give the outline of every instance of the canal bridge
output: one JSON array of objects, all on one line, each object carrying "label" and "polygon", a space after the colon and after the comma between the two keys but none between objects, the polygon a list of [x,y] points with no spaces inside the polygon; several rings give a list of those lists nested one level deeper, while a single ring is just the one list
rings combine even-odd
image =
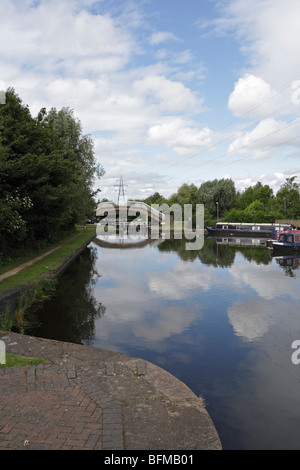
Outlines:
[{"label": "canal bridge", "polygon": [[118,203],[110,202],[101,202],[96,209],[96,214],[97,220],[101,223],[102,220],[117,226],[120,222],[129,224],[133,220],[144,225],[149,225],[149,220],[150,220],[158,225],[164,225],[166,217],[165,214],[143,202],[137,201],[119,201]]}]

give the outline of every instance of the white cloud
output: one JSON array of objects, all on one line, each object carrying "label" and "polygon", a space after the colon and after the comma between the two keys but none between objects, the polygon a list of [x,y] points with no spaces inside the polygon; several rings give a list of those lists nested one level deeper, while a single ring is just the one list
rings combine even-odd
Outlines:
[{"label": "white cloud", "polygon": [[179,39],[172,33],[164,31],[160,31],[152,34],[149,41],[151,45],[158,45],[165,42],[172,41],[178,41]]},{"label": "white cloud", "polygon": [[158,124],[152,126],[148,131],[148,137],[149,143],[156,144],[163,144],[170,148],[180,156],[189,156],[203,148],[208,147],[211,143],[212,131],[206,127],[199,129],[195,127],[191,127],[183,118],[169,118]]},{"label": "white cloud", "polygon": [[157,100],[161,109],[165,111],[176,112],[181,112],[186,111],[190,112],[195,111],[200,112],[202,107],[202,103],[192,91],[184,86],[181,82],[177,82],[169,80],[163,76],[149,75],[144,78],[136,81],[133,85],[133,90],[139,95]]},{"label": "white cloud", "polygon": [[275,147],[290,145],[300,145],[299,131],[300,129],[300,120],[298,119],[290,123],[281,121],[277,121],[273,118],[267,118],[260,121],[258,125],[250,132],[243,133],[231,143],[228,149],[228,154],[231,155],[238,154],[251,156],[255,159],[263,159],[273,155]]},{"label": "white cloud", "polygon": [[248,2],[241,0],[230,0],[223,8],[223,16],[215,23],[220,31],[233,31],[239,41],[242,51],[247,58],[253,72],[275,87],[281,86],[300,76],[297,57],[299,57],[300,45],[299,37],[300,33],[300,4],[298,0],[286,0],[283,4],[282,0],[255,0]]},{"label": "white cloud", "polygon": [[[226,102],[221,84],[218,93],[218,105],[211,84],[216,82],[210,60],[218,60],[217,49],[208,54],[200,40],[194,43],[186,32],[191,24],[182,22],[182,30],[168,28],[179,19],[180,9],[175,7],[170,10],[174,23],[161,21],[159,27],[155,20],[161,12],[159,3],[149,16],[144,2],[126,2],[83,0],[1,0],[0,5],[1,28],[0,33],[0,64],[2,88],[13,87],[35,116],[40,108],[70,106],[81,121],[85,133],[96,133],[97,159],[105,164],[106,171],[135,169],[144,179],[150,165],[158,163],[155,153],[178,163],[177,157],[189,157],[211,145],[212,139],[216,142],[217,135],[213,134],[214,118],[218,123],[222,113],[217,106]],[[246,58],[244,69],[237,61],[235,71],[240,65],[240,75],[229,98],[228,106],[235,116],[245,116],[262,121],[251,124],[251,128],[236,134],[231,127],[226,135],[233,141],[230,150],[236,152],[243,145],[242,155],[248,155],[245,145],[249,145],[257,160],[266,146],[281,145],[293,132],[277,132],[277,140],[270,137],[256,145],[252,142],[267,132],[278,131],[281,124],[291,122],[299,108],[292,101],[292,97],[298,97],[298,90],[289,86],[270,100],[267,99],[285,82],[297,78],[299,50],[299,0],[287,0],[284,4],[279,0],[253,1],[251,5],[241,0],[229,0],[222,8],[222,17],[214,24],[222,32],[233,31]],[[177,188],[184,182],[180,166],[172,185]],[[232,71],[224,67],[225,83],[232,78]],[[199,122],[198,115],[205,111],[209,122]],[[214,96],[204,109],[202,97]],[[289,103],[293,107],[283,112],[277,110]],[[265,120],[267,114],[272,112],[273,122]],[[220,177],[217,164],[213,166],[216,177]],[[204,77],[212,76],[212,82],[206,81]],[[161,170],[161,165],[154,170],[158,174]],[[282,173],[282,166],[273,169]],[[265,168],[259,168],[260,173],[266,172]],[[242,167],[238,174],[246,173]],[[249,178],[256,178],[253,171]],[[195,5],[195,12],[199,12],[199,7]]]},{"label": "white cloud", "polygon": [[[49,72],[58,73],[70,73],[74,76],[78,72],[88,71],[89,73],[101,71],[102,73],[120,70],[128,60],[133,44],[129,35],[122,28],[117,28],[112,18],[104,15],[94,15],[86,11],[75,11],[74,2],[56,1],[41,2],[38,6],[25,9],[20,8],[19,1],[12,9],[11,2],[4,0],[1,4],[0,16],[6,20],[2,23],[0,32],[1,60],[12,59],[21,66],[26,66],[26,70],[34,68],[39,73],[46,64]],[[82,63],[78,70],[78,61]]]},{"label": "white cloud", "polygon": [[233,92],[230,94],[228,102],[228,107],[235,115],[240,117],[244,115],[257,118],[260,118],[267,114],[276,110],[276,96],[274,99],[274,93],[268,83],[267,83],[261,78],[251,74],[247,74],[238,80],[235,84]]}]

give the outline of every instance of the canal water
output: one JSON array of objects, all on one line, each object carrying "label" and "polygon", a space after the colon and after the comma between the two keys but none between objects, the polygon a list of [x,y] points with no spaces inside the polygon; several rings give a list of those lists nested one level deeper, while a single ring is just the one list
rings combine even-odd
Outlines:
[{"label": "canal water", "polygon": [[42,304],[35,305],[28,314],[27,319],[30,323],[27,334],[118,351],[130,356],[143,358],[164,368],[188,385],[198,396],[202,395],[222,441],[223,449],[300,449],[300,367],[297,363],[300,356],[292,346],[293,341],[300,340],[300,259],[294,257],[278,259],[264,246],[242,246],[235,241],[233,246],[226,240],[206,239],[203,249],[196,251],[185,251],[185,240],[154,240],[140,247],[112,248],[92,243],[62,275],[52,298]]}]

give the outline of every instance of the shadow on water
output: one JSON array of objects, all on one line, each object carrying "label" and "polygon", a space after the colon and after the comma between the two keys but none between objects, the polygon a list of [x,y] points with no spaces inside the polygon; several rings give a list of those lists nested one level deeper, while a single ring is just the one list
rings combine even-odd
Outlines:
[{"label": "shadow on water", "polygon": [[93,294],[93,287],[99,277],[99,275],[95,269],[95,265],[97,257],[97,250],[90,245],[83,252],[61,276],[58,283],[55,292],[51,298],[40,303],[33,305],[26,315],[26,321],[29,326],[26,330],[26,334],[52,339],[82,344],[82,343],[89,344],[95,334],[95,320],[102,317],[105,313],[106,308],[101,303],[97,301]]}]

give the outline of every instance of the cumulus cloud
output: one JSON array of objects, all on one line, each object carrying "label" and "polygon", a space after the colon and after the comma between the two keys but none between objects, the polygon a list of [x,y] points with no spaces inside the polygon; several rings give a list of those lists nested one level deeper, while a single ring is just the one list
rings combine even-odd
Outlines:
[{"label": "cumulus cloud", "polygon": [[[221,7],[222,15],[214,22],[215,30],[222,34],[232,34],[239,41],[241,53],[246,57],[246,65],[241,76],[236,82],[228,100],[228,107],[236,117],[247,117],[257,121],[256,126],[247,132],[240,132],[238,136],[230,145],[228,151],[229,155],[239,154],[251,156],[255,159],[263,159],[275,154],[278,147],[286,154],[290,145],[298,147],[300,143],[296,138],[299,133],[299,128],[297,120],[299,113],[298,97],[299,89],[297,78],[299,78],[299,69],[295,58],[300,54],[299,27],[300,3],[296,0],[288,0],[284,4],[279,0],[268,0],[264,2],[256,0],[250,4],[241,0],[231,0]],[[249,73],[244,73],[247,68]]]},{"label": "cumulus cloud", "polygon": [[148,131],[148,139],[151,144],[163,144],[170,148],[180,156],[182,157],[191,155],[199,150],[209,146],[211,142],[213,132],[207,127],[200,129],[190,126],[183,118],[168,118],[160,123],[152,126]]},{"label": "cumulus cloud", "polygon": [[249,65],[253,73],[270,83],[275,87],[281,86],[299,77],[299,68],[296,59],[299,55],[300,44],[299,37],[300,4],[298,0],[286,0],[283,5],[282,0],[255,0],[248,2],[241,0],[229,0],[222,8],[223,14],[215,23],[217,30],[223,33],[230,31],[237,37],[243,54],[247,57]]},{"label": "cumulus cloud", "polygon": [[137,80],[133,85],[134,91],[139,95],[157,100],[162,110],[171,112],[194,111],[192,110],[200,112],[202,104],[198,98],[190,89],[185,87],[182,83],[169,80],[163,76],[149,75],[141,80]]},{"label": "cumulus cloud", "polygon": [[274,172],[276,173],[260,174],[258,177],[254,178],[248,175],[241,175],[237,177],[235,182],[237,190],[244,191],[248,186],[253,186],[259,181],[264,185],[268,185],[272,188],[274,188],[275,192],[280,188],[280,186],[285,179],[285,176],[283,172]]},{"label": "cumulus cloud", "polygon": [[274,148],[287,145],[294,145],[299,146],[300,144],[299,132],[300,128],[300,120],[298,119],[290,123],[282,121],[278,121],[273,118],[268,118],[260,121],[256,127],[250,132],[243,133],[230,144],[228,150],[228,155],[238,154],[251,156],[255,159],[263,159],[268,157],[273,154]]},{"label": "cumulus cloud", "polygon": [[[96,156],[109,174],[111,162],[115,162],[114,169],[130,171],[138,166],[145,175],[150,161],[146,157],[147,132],[166,114],[191,116],[203,111],[202,102],[197,93],[184,84],[185,78],[179,78],[181,70],[193,55],[186,47],[172,55],[174,68],[170,63],[170,56],[165,63],[153,63],[144,61],[142,65],[135,61],[137,55],[147,55],[134,28],[141,27],[141,20],[129,4],[120,6],[111,14],[110,7],[92,0],[64,0],[16,1],[3,0],[0,4],[0,14],[3,20],[0,31],[0,55],[1,85],[3,90],[12,85],[25,104],[29,104],[32,114],[36,116],[41,107],[55,107],[59,109],[65,106],[72,108],[82,123],[84,132],[95,135]],[[176,147],[179,153],[186,152],[185,146],[201,145],[202,134],[192,127],[184,131],[181,125],[181,136]],[[155,31],[151,37],[152,45],[179,43],[179,38],[167,31]],[[190,135],[192,143],[185,143]]]},{"label": "cumulus cloud", "polygon": [[[20,1],[15,3],[5,0],[1,2],[0,13],[1,17],[6,19],[1,26],[0,38],[1,42],[1,61],[14,57],[14,62],[29,69],[35,69],[38,73],[45,65],[48,72],[64,74],[83,72],[109,72],[121,69],[128,59],[133,43],[128,33],[117,27],[112,18],[104,15],[94,15],[84,10],[79,11],[75,10],[76,2],[56,1],[41,2],[35,6],[35,2],[23,9]],[[78,70],[78,61],[82,63]]]},{"label": "cumulus cloud", "polygon": [[[198,123],[198,115],[204,111],[201,86],[205,83],[210,94],[210,83],[203,81],[203,72],[209,72],[209,61],[198,47],[180,37],[178,31],[161,28],[151,22],[155,15],[148,17],[144,2],[108,2],[92,0],[1,0],[0,5],[1,27],[0,32],[0,52],[1,88],[13,87],[35,116],[41,107],[71,107],[83,124],[84,133],[96,134],[97,159],[106,163],[106,171],[110,172],[110,162],[119,162],[113,168],[132,170],[134,166],[146,175],[149,164],[155,161],[156,145],[160,147],[158,151],[162,158],[188,157],[211,145],[214,114],[220,112],[210,108],[209,124]],[[262,121],[251,125],[253,129],[235,134],[229,152],[237,152],[242,145],[244,155],[251,155],[245,151],[248,143],[256,158],[269,145],[279,145],[294,134],[279,129],[280,125],[291,122],[292,117],[275,110],[290,102],[298,112],[299,87],[294,79],[283,95],[276,93],[283,82],[297,78],[298,70],[297,60],[300,44],[298,22],[300,6],[298,0],[287,0],[284,4],[278,0],[255,0],[249,5],[242,0],[230,0],[221,6],[222,15],[214,24],[221,34],[232,32],[247,60],[233,88],[227,105],[236,117],[245,116]],[[261,146],[254,144],[253,140],[273,131],[277,132],[277,139],[267,138]],[[272,113],[273,121],[266,121],[266,113]],[[182,183],[180,174],[174,187]],[[227,135],[233,136],[231,128]],[[130,160],[130,153],[136,164]],[[175,8],[174,19],[178,13]]]},{"label": "cumulus cloud", "polygon": [[245,115],[251,117],[260,118],[276,109],[276,97],[269,84],[263,79],[252,74],[247,74],[238,80],[235,84],[233,92],[230,94],[228,102],[228,107],[235,115],[240,117]]}]

